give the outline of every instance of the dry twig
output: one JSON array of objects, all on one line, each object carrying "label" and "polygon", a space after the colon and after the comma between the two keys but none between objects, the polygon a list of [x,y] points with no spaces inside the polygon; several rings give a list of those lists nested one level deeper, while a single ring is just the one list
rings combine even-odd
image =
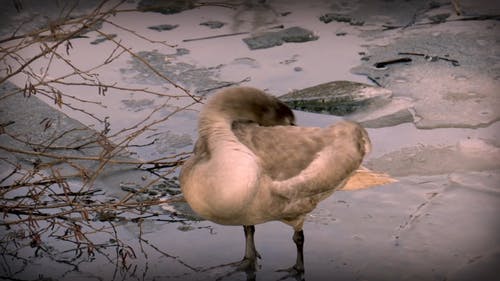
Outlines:
[{"label": "dry twig", "polygon": [[[94,186],[95,181],[109,165],[127,165],[150,172],[159,176],[142,184],[138,192],[144,192],[164,177],[171,175],[184,160],[187,152],[151,160],[136,160],[119,156],[129,148],[137,146],[134,142],[140,136],[169,121],[173,115],[188,110],[202,99],[167,77],[134,52],[126,43],[95,27],[104,22],[151,44],[160,44],[166,47],[176,47],[166,42],[150,39],[127,27],[116,24],[111,18],[118,13],[136,11],[119,8],[124,1],[114,2],[104,0],[88,15],[73,15],[76,6],[62,6],[59,19],[51,21],[48,26],[19,35],[20,27],[12,32],[11,36],[0,40],[0,59],[6,66],[0,70],[0,86],[13,78],[26,80],[24,88],[1,93],[0,104],[15,95],[23,95],[27,98],[37,95],[52,100],[57,107],[83,113],[97,121],[103,129],[93,131],[89,128],[72,128],[62,131],[57,129],[55,120],[48,118],[38,121],[43,134],[34,140],[27,134],[21,134],[10,128],[16,125],[15,120],[0,125],[0,136],[13,142],[0,144],[0,151],[4,156],[0,161],[9,170],[2,174],[0,181],[0,210],[2,215],[0,241],[0,268],[9,275],[0,277],[14,279],[17,273],[27,269],[30,261],[19,254],[18,250],[27,245],[33,248],[36,254],[43,253],[53,261],[71,265],[71,270],[79,270],[80,258],[86,251],[88,257],[100,254],[116,266],[115,273],[132,271],[132,262],[136,255],[134,248],[120,239],[120,230],[113,222],[117,219],[137,223],[160,216],[152,207],[165,203],[180,202],[182,198],[139,200],[133,201],[134,194],[130,193],[119,200],[112,200],[103,195],[105,189]],[[75,91],[69,92],[73,87],[89,87],[97,97],[113,93],[133,93],[166,98],[166,103],[154,109],[142,120],[127,128],[112,132],[108,118],[99,116],[87,109],[89,105],[105,107],[103,103],[94,97],[87,95],[83,97]],[[104,70],[124,56],[135,58],[173,87],[181,90],[182,94],[169,94],[146,88],[131,87],[115,82],[107,82],[101,75]],[[70,59],[71,54],[78,46],[70,42],[76,38],[84,38],[90,30],[108,39],[114,46],[110,53],[99,63],[90,67],[79,65]],[[184,99],[189,100],[166,116],[158,118],[161,109],[174,99]],[[69,250],[53,253],[46,249],[52,238],[72,245]],[[154,245],[140,236],[140,243],[145,243],[166,256],[174,259],[191,270],[197,270],[178,258],[161,251]],[[66,251],[75,251],[74,259],[62,259],[56,255]],[[68,71],[56,76],[51,76],[54,68],[62,64]],[[8,264],[7,259],[18,261],[23,265],[17,268]],[[158,218],[157,221],[176,222],[182,220]],[[71,139],[72,134],[80,134],[85,136],[78,139]],[[36,50],[31,57],[26,57],[27,50]],[[42,63],[42,69],[37,69],[36,63]],[[114,256],[108,252],[110,248],[115,250]],[[107,241],[102,241],[103,235],[109,237]],[[18,142],[19,146],[9,144]]]}]

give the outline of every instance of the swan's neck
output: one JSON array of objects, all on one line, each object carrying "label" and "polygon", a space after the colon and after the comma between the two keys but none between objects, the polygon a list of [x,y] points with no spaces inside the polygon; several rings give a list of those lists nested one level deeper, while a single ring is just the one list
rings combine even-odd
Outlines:
[{"label": "swan's neck", "polygon": [[199,138],[205,140],[210,150],[214,150],[222,144],[226,143],[234,143],[238,141],[231,129],[231,125],[233,121],[232,118],[222,115],[217,115],[215,116],[204,116],[200,117],[199,124]]}]

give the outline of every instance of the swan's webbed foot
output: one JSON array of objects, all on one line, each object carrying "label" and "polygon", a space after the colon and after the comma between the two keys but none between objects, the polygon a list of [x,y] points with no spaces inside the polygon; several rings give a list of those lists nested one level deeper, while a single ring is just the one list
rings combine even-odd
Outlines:
[{"label": "swan's webbed foot", "polygon": [[245,257],[241,261],[235,262],[228,264],[223,265],[225,266],[229,266],[235,269],[231,270],[225,274],[215,279],[217,281],[227,280],[231,280],[233,275],[243,272],[246,274],[246,280],[249,281],[256,281],[256,274],[258,266],[257,262],[254,258],[253,260]]},{"label": "swan's webbed foot", "polygon": [[284,272],[288,273],[278,280],[283,280],[291,278],[292,279],[294,279],[298,281],[303,281],[305,280],[304,275],[304,270],[303,266],[297,265],[291,266],[293,267],[282,269],[276,270],[276,272]]},{"label": "swan's webbed foot", "polygon": [[222,280],[226,278],[230,278],[234,274],[238,272],[245,272],[248,281],[256,281],[256,273],[258,269],[258,265],[257,260],[261,258],[260,254],[256,251],[254,241],[254,235],[255,229],[253,225],[248,226],[244,226],[245,239],[246,241],[245,254],[244,258],[240,261],[228,264],[226,265],[236,268],[230,272],[225,275],[218,278],[215,280]]},{"label": "swan's webbed foot", "polygon": [[[236,270],[240,271],[249,272],[253,271],[257,271],[258,267],[258,264],[256,259],[253,259],[245,257],[240,261],[229,264],[237,269]],[[258,256],[259,258],[261,257],[259,256]]]}]

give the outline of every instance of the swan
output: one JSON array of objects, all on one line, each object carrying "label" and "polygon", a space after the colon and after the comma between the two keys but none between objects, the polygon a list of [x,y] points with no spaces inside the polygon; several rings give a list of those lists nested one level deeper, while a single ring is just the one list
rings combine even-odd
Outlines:
[{"label": "swan", "polygon": [[205,104],[199,115],[198,136],[193,153],[182,167],[179,178],[183,195],[192,209],[203,218],[224,225],[243,225],[246,243],[244,259],[238,264],[240,269],[256,271],[256,259],[261,257],[255,249],[254,239],[255,225],[271,221],[280,221],[292,227],[294,231],[292,238],[297,248],[296,264],[286,270],[298,273],[304,273],[304,260],[303,253],[304,237],[303,226],[306,215],[314,209],[318,203],[346,184],[359,168],[365,155],[370,151],[371,145],[367,132],[355,122],[342,121],[326,128],[304,127],[295,126],[295,119],[293,111],[277,98],[253,87],[233,87],[218,92]]}]

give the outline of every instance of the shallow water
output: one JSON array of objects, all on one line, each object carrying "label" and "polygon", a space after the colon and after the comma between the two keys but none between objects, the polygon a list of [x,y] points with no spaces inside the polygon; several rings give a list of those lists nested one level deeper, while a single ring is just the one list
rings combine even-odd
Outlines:
[{"label": "shallow water", "polygon": [[[316,210],[309,215],[304,228],[306,236],[305,258],[306,270],[305,278],[309,280],[362,280],[366,279],[377,280],[399,279],[404,280],[441,280],[457,274],[479,266],[484,262],[497,262],[495,241],[500,230],[496,219],[500,197],[497,188],[491,188],[499,179],[498,172],[477,172],[442,176],[401,178],[399,183],[356,192],[338,192],[320,204]],[[126,260],[132,267],[127,271],[97,255],[95,260],[87,261],[82,257],[76,272],[70,266],[55,262],[47,258],[32,258],[31,270],[20,274],[19,278],[37,277],[33,273],[55,277],[54,272],[67,272],[58,278],[65,280],[111,280],[114,275],[116,279],[167,280],[201,280],[221,278],[225,280],[247,280],[243,272],[233,272],[233,267],[224,265],[238,260],[242,257],[244,238],[241,227],[216,225],[209,222],[190,222],[180,230],[181,224],[144,221],[140,230],[136,223],[128,223],[117,227],[121,240],[133,248],[137,258]],[[290,266],[295,260],[295,248],[291,238],[292,230],[284,224],[276,222],[256,226],[256,247],[262,256],[257,274],[257,280],[277,280],[284,275],[274,270]],[[73,255],[55,255],[60,259],[68,258]],[[142,231],[142,248],[137,238]],[[491,273],[486,266],[482,273]],[[471,187],[467,179],[475,180]],[[30,256],[28,248],[25,255]]]},{"label": "shallow water", "polygon": [[[338,192],[323,202],[309,215],[305,225],[305,280],[473,280],[480,276],[482,280],[494,280],[497,266],[500,262],[500,225],[496,216],[500,210],[500,176],[498,152],[499,122],[494,122],[481,128],[445,128],[421,130],[411,123],[368,130],[375,148],[365,163],[371,167],[394,174],[400,182],[365,190],[350,192]],[[371,18],[365,26],[358,27],[336,22],[325,24],[317,19],[322,13],[331,12],[329,2],[271,2],[272,9],[258,6],[253,9],[239,10],[208,6],[169,15],[135,12],[119,14],[111,20],[115,23],[137,31],[144,36],[178,45],[174,48],[139,40],[129,33],[105,23],[101,31],[115,34],[135,50],[161,54],[158,58],[169,62],[174,72],[187,71],[194,76],[182,81],[194,92],[212,87],[215,82],[237,82],[249,77],[250,81],[241,83],[265,89],[275,95],[282,95],[293,89],[299,89],[334,80],[347,80],[370,83],[367,77],[353,74],[350,70],[361,63],[359,52],[367,52],[367,45],[392,40],[379,34],[372,37],[366,31],[375,30],[388,17],[399,23],[404,12]],[[27,259],[26,266],[17,261],[6,260],[10,267],[2,267],[2,276],[10,275],[22,280],[34,280],[40,276],[57,280],[244,280],[250,277],[224,264],[241,260],[244,248],[243,230],[238,226],[221,226],[205,221],[164,222],[146,218],[142,223],[115,223],[120,240],[131,247],[101,249],[104,254],[75,256],[73,251],[63,252],[73,247],[54,239],[46,239],[50,251],[35,257],[35,250],[26,245],[18,253]],[[103,106],[89,104],[79,105],[100,118],[109,117],[112,132],[117,132],[140,121],[155,108],[167,102],[153,117],[160,118],[172,112],[177,106],[189,103],[189,98],[177,99],[110,90],[103,97],[83,87],[61,87],[62,91],[102,102]],[[190,111],[182,111],[136,140],[137,144],[147,143],[156,138],[160,141],[155,145],[132,149],[139,159],[152,159],[191,150],[196,137],[197,112],[201,105],[194,105]],[[275,270],[291,266],[295,260],[295,246],[291,240],[292,230],[284,224],[274,222],[256,226],[256,246],[262,257],[256,280],[278,280],[285,275]],[[241,39],[248,35],[187,42],[181,40],[211,35],[243,31],[260,31],[263,27],[278,24],[303,27],[313,31],[319,36],[319,40],[250,51]],[[178,95],[180,91],[154,77],[136,65],[130,56],[123,56],[100,72],[102,81],[115,82],[131,87],[146,87],[159,92]],[[113,48],[111,41],[92,46],[89,42],[98,38],[97,33],[91,32],[89,38],[73,40],[74,47],[68,58],[83,68],[91,66],[105,58]],[[340,117],[295,111],[299,125],[323,127],[337,121]],[[98,129],[102,126],[84,114],[63,108],[66,114]],[[227,23],[223,28],[213,30],[198,24],[208,20],[217,20]],[[146,28],[158,24],[178,24],[174,30],[160,32]],[[135,253],[135,258],[126,258],[126,270],[120,262],[118,249]],[[100,233],[93,237],[98,241],[108,241],[113,235]],[[54,77],[69,70],[55,66],[49,75]],[[172,219],[169,213],[157,208],[161,219]],[[178,48],[189,49],[189,54],[175,55]],[[12,81],[23,87],[25,78],[19,77]],[[44,67],[46,60],[35,63],[34,69]],[[292,11],[290,15],[279,17],[277,12]],[[445,115],[450,113],[440,111],[429,114]],[[406,33],[402,32],[393,37],[404,38]],[[24,17],[11,17],[12,23]],[[336,36],[340,32],[347,32],[346,36]],[[384,13],[374,9],[373,14]],[[30,56],[34,49],[23,55]],[[52,101],[44,99],[55,108]]]}]

